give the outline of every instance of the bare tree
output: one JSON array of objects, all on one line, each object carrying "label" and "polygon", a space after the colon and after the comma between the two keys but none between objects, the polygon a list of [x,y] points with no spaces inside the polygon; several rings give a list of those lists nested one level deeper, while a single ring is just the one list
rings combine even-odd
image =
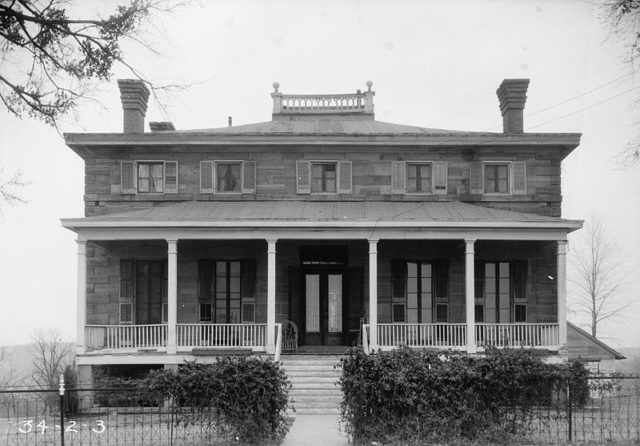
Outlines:
[{"label": "bare tree", "polygon": [[128,68],[133,75],[145,81],[155,94],[156,89],[166,89],[171,86],[154,86],[131,64],[125,59],[121,47],[122,41],[127,40],[141,44],[149,51],[156,52],[145,40],[141,32],[147,20],[157,13],[169,12],[184,3],[168,0],[130,0],[124,5],[116,6],[112,14],[107,17],[92,17],[70,18],[67,11],[73,2],[68,0],[2,0],[0,4],[0,100],[9,112],[19,117],[28,116],[40,119],[56,128],[59,118],[74,109],[80,100],[87,99],[92,86],[97,82],[109,81],[115,63]]},{"label": "bare tree", "polygon": [[[613,36],[622,42],[627,52],[625,57],[634,72],[638,61],[640,58],[640,0],[610,0],[603,3],[605,21],[611,28]],[[637,165],[640,160],[640,136],[637,136],[627,143],[620,153],[621,166],[626,167]]]},{"label": "bare tree", "polygon": [[623,288],[626,278],[621,251],[601,221],[594,218],[587,222],[581,236],[572,247],[570,254],[570,261],[573,268],[574,275],[571,280],[574,290],[571,297],[578,313],[586,314],[590,320],[589,326],[592,336],[597,337],[599,328],[602,322],[621,316],[623,311],[632,303],[623,294]]},{"label": "bare tree", "polygon": [[63,374],[67,365],[72,364],[74,359],[71,348],[71,344],[63,339],[60,331],[52,329],[50,330],[37,330],[32,337],[33,344],[32,357],[32,376],[33,380],[37,386],[44,389],[55,388],[58,386],[60,375]]},{"label": "bare tree", "polygon": [[7,204],[24,203],[27,201],[22,194],[22,189],[29,183],[23,179],[22,171],[19,170],[9,176],[4,176],[4,170],[0,168],[0,216],[2,213],[2,204],[7,203]]}]

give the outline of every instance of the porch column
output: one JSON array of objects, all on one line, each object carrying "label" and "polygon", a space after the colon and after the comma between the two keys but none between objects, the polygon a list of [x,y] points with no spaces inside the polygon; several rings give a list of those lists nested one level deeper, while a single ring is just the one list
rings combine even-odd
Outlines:
[{"label": "porch column", "polygon": [[380,347],[378,345],[377,328],[377,301],[378,303],[377,294],[377,246],[378,240],[369,240],[369,322],[370,330],[369,345],[371,350],[376,350]]},{"label": "porch column", "polygon": [[84,354],[86,351],[85,333],[86,317],[86,300],[87,278],[87,258],[86,254],[87,242],[83,240],[77,240],[78,251],[77,266],[77,329],[76,354]]},{"label": "porch column", "polygon": [[558,240],[557,245],[557,316],[559,327],[559,351],[561,352],[566,351],[567,345],[567,309],[566,286],[566,264],[567,244],[567,240]]},{"label": "porch column", "polygon": [[177,256],[178,252],[177,247],[177,240],[171,240],[167,239],[168,249],[168,303],[167,326],[167,354],[176,354],[177,352],[177,295]]},{"label": "porch column", "polygon": [[474,257],[475,253],[474,249],[475,239],[465,239],[465,285],[466,307],[466,327],[467,333],[466,348],[467,353],[476,353],[477,349],[475,337],[475,259]]},{"label": "porch column", "polygon": [[267,242],[268,246],[267,253],[267,331],[267,343],[266,348],[268,353],[275,353],[275,348],[276,336],[275,329],[276,317],[275,313],[276,293],[276,245],[277,239],[268,239]]}]

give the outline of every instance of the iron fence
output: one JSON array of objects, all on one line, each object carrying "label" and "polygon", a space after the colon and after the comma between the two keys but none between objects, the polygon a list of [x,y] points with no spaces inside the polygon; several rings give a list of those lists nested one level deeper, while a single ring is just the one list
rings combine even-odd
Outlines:
[{"label": "iron fence", "polygon": [[[131,388],[103,389],[91,389],[87,388],[62,391],[32,389],[0,390],[0,446],[63,445],[101,446],[112,445],[174,445],[229,444],[230,439],[216,412],[203,405],[195,405],[192,409],[186,402],[166,400],[160,402],[146,401]],[[616,376],[591,376],[588,395],[571,395],[571,389],[557,393],[545,404],[541,404],[516,423],[510,423],[511,427],[518,425],[517,437],[525,444],[611,443],[636,444],[640,439],[640,376]],[[518,418],[518,407],[513,407],[513,416]]]}]

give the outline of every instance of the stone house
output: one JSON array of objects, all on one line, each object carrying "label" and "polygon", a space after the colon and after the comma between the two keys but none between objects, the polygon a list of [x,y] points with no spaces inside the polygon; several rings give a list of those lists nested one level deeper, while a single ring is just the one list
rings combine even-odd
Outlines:
[{"label": "stone house", "polygon": [[462,350],[474,355],[488,347],[522,346],[566,354],[566,235],[582,226],[580,221],[561,219],[561,161],[579,145],[579,133],[523,133],[523,113],[529,79],[505,79],[497,91],[504,127],[503,132],[452,131],[375,121],[372,84],[353,94],[303,95],[281,93],[274,82],[272,119],[266,122],[201,130],[176,130],[171,122],[149,122],[150,132],[144,129],[149,89],[139,80],[118,80],[124,116],[123,133],[66,133],[65,143],[85,161],[85,217],[62,219],[63,226],[77,233],[78,261],[77,357],[81,378],[86,383],[94,366],[136,370],[154,367],[173,367],[189,359],[211,360],[221,352],[238,350],[279,356],[283,349],[311,351],[362,343],[366,349],[388,349],[401,345],[422,348]]}]

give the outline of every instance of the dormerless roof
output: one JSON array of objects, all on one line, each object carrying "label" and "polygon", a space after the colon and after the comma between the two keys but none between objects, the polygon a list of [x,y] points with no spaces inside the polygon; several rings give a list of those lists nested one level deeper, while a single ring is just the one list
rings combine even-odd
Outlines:
[{"label": "dormerless roof", "polygon": [[166,204],[120,213],[74,219],[63,219],[63,226],[73,229],[104,227],[244,227],[249,226],[272,227],[302,227],[306,226],[325,227],[361,227],[368,226],[391,227],[501,227],[574,230],[581,227],[580,221],[516,212],[459,202],[387,202],[365,201],[354,202],[312,201],[282,201],[194,201]]}]

